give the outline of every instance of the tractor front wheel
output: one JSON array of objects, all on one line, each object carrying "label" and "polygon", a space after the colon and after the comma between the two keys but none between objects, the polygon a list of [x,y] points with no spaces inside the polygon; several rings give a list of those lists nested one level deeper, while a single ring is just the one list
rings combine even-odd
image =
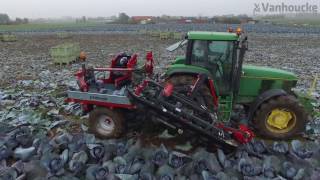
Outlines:
[{"label": "tractor front wheel", "polygon": [[119,137],[121,134],[123,130],[123,124],[124,120],[122,115],[116,110],[112,110],[105,108],[98,108],[94,110],[89,114],[89,132],[94,133],[97,137],[104,138],[110,138]]},{"label": "tractor front wheel", "polygon": [[307,114],[301,105],[295,97],[288,95],[283,96],[275,97],[264,103],[260,107],[255,113],[254,122],[257,132],[262,136],[274,139],[288,139],[304,131],[307,120]]}]

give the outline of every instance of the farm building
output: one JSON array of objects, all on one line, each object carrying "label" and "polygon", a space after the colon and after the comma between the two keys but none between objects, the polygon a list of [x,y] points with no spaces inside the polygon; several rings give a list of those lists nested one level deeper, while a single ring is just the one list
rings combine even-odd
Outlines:
[{"label": "farm building", "polygon": [[131,18],[132,22],[139,24],[148,24],[152,22],[154,18],[153,16],[132,16]]}]

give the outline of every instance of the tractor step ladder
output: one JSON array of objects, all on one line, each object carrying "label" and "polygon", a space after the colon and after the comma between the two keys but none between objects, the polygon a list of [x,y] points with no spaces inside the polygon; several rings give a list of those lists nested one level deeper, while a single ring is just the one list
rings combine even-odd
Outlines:
[{"label": "tractor step ladder", "polygon": [[220,118],[219,119],[224,122],[225,122],[230,120],[228,118],[232,116],[230,116],[232,112],[232,104],[233,100],[231,99],[234,97],[230,96],[225,96],[227,97],[219,97],[219,111],[218,111],[220,116],[219,116]]}]

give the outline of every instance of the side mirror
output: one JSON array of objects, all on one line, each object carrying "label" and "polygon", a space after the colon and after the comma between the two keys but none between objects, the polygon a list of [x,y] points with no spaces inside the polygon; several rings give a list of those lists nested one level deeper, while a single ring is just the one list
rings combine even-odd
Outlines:
[{"label": "side mirror", "polygon": [[243,44],[244,47],[242,47],[246,49],[244,50],[248,50],[248,41],[245,41]]},{"label": "side mirror", "polygon": [[240,44],[237,49],[242,50],[248,50],[248,42],[243,42],[245,43]]},{"label": "side mirror", "polygon": [[245,34],[244,36],[241,36],[241,40],[239,42],[239,47],[237,48],[241,49],[248,50],[248,38]]}]

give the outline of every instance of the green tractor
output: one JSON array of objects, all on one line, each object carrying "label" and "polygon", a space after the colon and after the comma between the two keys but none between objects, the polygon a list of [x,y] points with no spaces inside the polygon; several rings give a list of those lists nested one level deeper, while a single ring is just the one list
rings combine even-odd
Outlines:
[{"label": "green tractor", "polygon": [[[244,110],[249,124],[262,136],[274,139],[288,139],[304,131],[308,118],[308,114],[302,105],[298,100],[297,96],[292,90],[296,85],[298,77],[293,73],[278,69],[243,64],[245,52],[248,48],[247,36],[243,33],[223,32],[205,32],[195,31],[187,33],[185,39],[167,48],[170,52],[182,46],[186,46],[186,54],[177,58],[168,68],[165,73],[166,81],[172,83],[176,87],[190,86],[196,81],[199,74],[205,74],[208,78],[213,80],[216,91],[216,95],[218,99],[218,117],[219,121],[226,122],[230,121],[234,112],[234,107],[241,104]],[[204,106],[208,109],[214,108],[209,81],[205,87],[201,87],[201,92],[195,99],[199,105]]]}]

